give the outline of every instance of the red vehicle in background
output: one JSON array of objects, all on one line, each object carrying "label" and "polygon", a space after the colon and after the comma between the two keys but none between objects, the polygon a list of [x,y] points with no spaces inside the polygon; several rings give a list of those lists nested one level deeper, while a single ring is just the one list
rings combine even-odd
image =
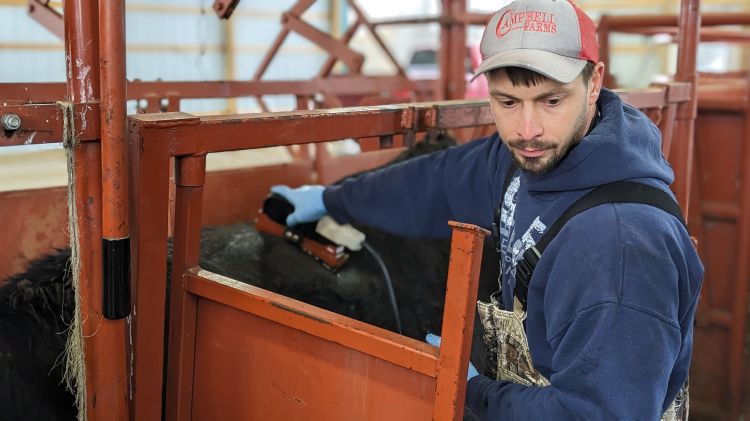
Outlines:
[{"label": "red vehicle in background", "polygon": [[467,80],[465,98],[482,99],[488,98],[488,84],[486,78],[482,75],[472,80],[474,72],[478,69],[482,59],[479,45],[472,45],[467,47],[467,49],[469,56],[469,62],[471,66],[471,71],[472,75]]}]

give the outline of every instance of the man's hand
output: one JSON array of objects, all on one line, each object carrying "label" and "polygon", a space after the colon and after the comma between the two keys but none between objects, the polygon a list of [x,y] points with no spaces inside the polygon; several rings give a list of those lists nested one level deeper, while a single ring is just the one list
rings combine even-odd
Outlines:
[{"label": "man's hand", "polygon": [[271,191],[283,197],[294,206],[294,212],[287,216],[286,223],[289,227],[302,223],[313,222],[318,220],[327,213],[323,201],[323,195],[324,187],[319,185],[308,185],[293,189],[285,185],[276,185],[271,188]]},{"label": "man's hand", "polygon": [[[436,347],[440,347],[441,343],[441,337],[433,334],[428,333],[426,336],[426,342]],[[467,381],[472,378],[479,374],[477,370],[473,364],[469,362],[467,377]]]}]

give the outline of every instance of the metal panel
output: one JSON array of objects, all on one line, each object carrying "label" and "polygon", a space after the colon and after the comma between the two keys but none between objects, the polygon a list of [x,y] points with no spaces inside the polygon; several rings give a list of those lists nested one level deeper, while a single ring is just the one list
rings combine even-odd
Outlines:
[{"label": "metal panel", "polygon": [[67,189],[62,186],[57,188],[0,193],[0,207],[4,224],[3,234],[0,238],[2,250],[6,250],[0,259],[0,280],[5,280],[8,276],[20,272],[26,268],[28,261],[54,251],[55,248],[61,248],[67,246],[69,238],[67,234]]},{"label": "metal panel", "polygon": [[750,367],[746,339],[747,335],[745,319],[750,312],[746,302],[750,281],[748,274],[750,232],[750,220],[748,176],[750,165],[750,145],[748,141],[750,122],[747,100],[742,98],[745,87],[711,94],[707,91],[700,97],[698,118],[696,122],[696,170],[699,175],[699,195],[690,206],[696,211],[700,227],[698,232],[699,248],[706,270],[695,335],[695,347],[691,377],[694,408],[698,415],[727,418],[741,414],[750,417],[750,400],[747,395],[747,387],[742,381]]},{"label": "metal panel", "polygon": [[185,303],[172,311],[172,328],[179,332],[171,343],[173,359],[181,359],[183,370],[170,372],[171,404],[181,411],[176,416],[181,419],[331,419],[458,420],[462,418],[466,368],[468,362],[483,238],[488,232],[475,226],[450,222],[453,230],[442,336],[443,344],[439,350],[427,344],[221,276],[196,268],[199,228],[194,224],[200,213],[200,185],[186,187],[183,182],[182,193],[178,193],[178,222],[175,239],[175,271],[186,271],[183,282],[173,284],[173,302]]},{"label": "metal panel", "polygon": [[199,299],[197,320],[195,373],[192,419],[235,419],[258,420],[267,419],[300,420],[348,419],[357,420],[373,419],[374,413],[380,416],[376,419],[403,420],[429,420],[432,414],[432,403],[435,393],[435,378],[425,375],[416,375],[408,368],[400,367],[362,352],[352,351],[345,346],[296,329],[292,329],[270,320],[204,299]]}]

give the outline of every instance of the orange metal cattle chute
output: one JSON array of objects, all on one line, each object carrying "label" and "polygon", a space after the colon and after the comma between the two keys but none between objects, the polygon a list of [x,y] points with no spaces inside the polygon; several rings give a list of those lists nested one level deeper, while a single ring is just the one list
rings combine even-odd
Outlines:
[{"label": "orange metal cattle chute", "polygon": [[[451,127],[471,127],[493,123],[486,102],[455,102],[298,112],[199,118],[182,113],[165,113],[131,117],[129,133],[135,160],[131,177],[135,195],[134,269],[137,301],[135,359],[135,418],[142,419],[158,416],[162,405],[160,397],[164,330],[164,303],[170,157],[175,156],[178,168],[170,315],[166,413],[168,419],[239,418],[261,419],[294,410],[287,399],[273,400],[277,394],[271,385],[285,380],[271,376],[270,366],[282,368],[302,357],[321,378],[289,374],[287,387],[296,389],[302,400],[311,403],[308,415],[314,419],[331,419],[331,411],[378,418],[388,409],[403,406],[403,419],[455,419],[455,414],[462,414],[463,393],[476,294],[483,230],[456,224],[448,288],[451,293],[446,305],[445,341],[439,356],[430,345],[203,271],[197,267],[206,153],[308,142],[320,142],[349,137],[393,136],[407,130],[441,130]],[[257,338],[251,348],[267,356],[262,365],[251,365],[237,353],[251,346],[241,338]],[[355,360],[369,368],[364,372],[335,369]],[[349,406],[331,406],[338,392],[351,397]],[[249,391],[242,399],[227,401],[237,389]],[[284,353],[275,348],[291,341],[299,344]],[[242,405],[254,397],[272,405]],[[404,129],[405,114],[414,114],[414,124]],[[325,355],[328,362],[319,366],[319,355]]]},{"label": "orange metal cattle chute", "polygon": [[[6,145],[55,142],[69,135],[65,125],[72,122],[78,144],[70,145],[76,158],[74,194],[80,243],[80,308],[86,368],[85,406],[89,420],[159,420],[164,410],[168,419],[269,419],[302,416],[311,419],[351,418],[356,419],[457,419],[461,416],[482,238],[487,233],[478,228],[455,223],[441,349],[202,270],[198,265],[200,228],[204,215],[206,153],[320,142],[350,138],[373,138],[381,145],[390,145],[397,136],[411,142],[418,133],[493,125],[487,101],[459,101],[201,118],[180,112],[131,116],[125,137],[120,124],[126,98],[150,98],[153,111],[161,98],[169,97],[172,110],[182,98],[295,94],[301,108],[322,92],[328,104],[337,103],[337,95],[363,96],[377,92],[409,89],[426,98],[432,90],[439,99],[458,96],[464,87],[465,25],[485,23],[487,15],[467,13],[465,0],[443,0],[443,15],[422,20],[440,23],[442,29],[441,80],[434,83],[415,83],[398,75],[379,78],[355,74],[342,78],[327,78],[338,59],[356,64],[358,58],[345,47],[357,26],[373,30],[379,23],[370,23],[356,7],[357,20],[340,41],[325,37],[296,20],[312,1],[299,0],[286,17],[291,26],[329,46],[331,53],[318,78],[305,81],[132,82],[125,84],[121,0],[114,4],[73,0],[64,2],[68,83],[62,84],[0,84],[0,92],[10,100],[0,111],[21,114],[25,123],[7,139]],[[698,0],[682,0],[680,77],[672,83],[636,92],[621,92],[625,101],[645,110],[663,129],[665,150],[682,180],[690,180],[691,126],[695,108],[694,71]],[[102,317],[102,239],[118,240],[132,237],[133,341],[130,360],[126,321]],[[171,226],[175,227],[169,319],[165,321],[167,294],[167,244]],[[176,166],[175,222],[170,222],[170,173]],[[73,115],[50,103],[65,96]],[[289,362],[298,362],[313,375],[300,375]],[[682,183],[677,195],[686,201],[687,190]],[[129,142],[129,159],[124,155],[125,141]],[[342,394],[352,398],[348,403],[338,399]],[[264,358],[248,358],[249,352]]]}]

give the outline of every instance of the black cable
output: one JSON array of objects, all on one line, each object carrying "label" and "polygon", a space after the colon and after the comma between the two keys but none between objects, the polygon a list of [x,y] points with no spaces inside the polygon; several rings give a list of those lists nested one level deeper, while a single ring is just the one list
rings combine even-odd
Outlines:
[{"label": "black cable", "polygon": [[399,334],[402,334],[402,329],[401,322],[392,281],[386,266],[381,256],[365,241],[363,244],[364,248],[374,257],[383,272],[384,278],[389,295]]}]

